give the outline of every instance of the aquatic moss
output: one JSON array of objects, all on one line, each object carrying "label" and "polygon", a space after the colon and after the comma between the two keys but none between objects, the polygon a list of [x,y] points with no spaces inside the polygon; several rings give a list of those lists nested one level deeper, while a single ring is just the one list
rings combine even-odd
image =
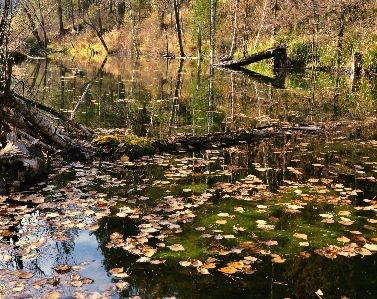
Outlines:
[{"label": "aquatic moss", "polygon": [[154,140],[146,137],[140,137],[136,135],[132,134],[127,134],[125,135],[110,135],[100,136],[92,140],[93,144],[97,145],[101,147],[123,149],[124,154],[131,156],[137,156],[148,155],[153,153],[153,144]]}]

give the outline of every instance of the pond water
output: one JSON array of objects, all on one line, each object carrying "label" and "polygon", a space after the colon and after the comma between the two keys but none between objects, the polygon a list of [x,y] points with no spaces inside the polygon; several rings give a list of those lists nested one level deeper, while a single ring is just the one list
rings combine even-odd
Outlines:
[{"label": "pond water", "polygon": [[[76,120],[101,133],[123,134],[127,131],[142,136],[161,138],[178,134],[201,134],[251,129],[271,125],[292,127],[287,133],[253,143],[224,148],[214,146],[211,150],[173,155],[163,154],[134,161],[101,161],[65,163],[57,157],[53,162],[54,171],[47,180],[21,192],[14,192],[0,198],[0,274],[1,295],[5,298],[156,298],[374,298],[377,291],[377,218],[376,183],[377,157],[375,80],[308,71],[274,73],[268,67],[256,66],[254,71],[230,72],[215,70],[211,81],[208,66],[197,67],[196,61],[141,60],[137,62],[109,59],[100,67],[102,62],[90,61],[84,65],[62,58],[37,64],[29,63],[17,67],[17,75],[27,78],[26,84],[16,86],[18,92],[70,115],[90,80],[95,81],[76,115]],[[309,133],[294,129],[294,125],[307,126],[323,126],[324,130]]]}]

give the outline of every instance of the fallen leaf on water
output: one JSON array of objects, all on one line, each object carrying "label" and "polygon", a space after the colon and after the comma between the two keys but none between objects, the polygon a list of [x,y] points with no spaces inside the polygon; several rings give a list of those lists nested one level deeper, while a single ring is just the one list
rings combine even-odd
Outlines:
[{"label": "fallen leaf on water", "polygon": [[71,281],[71,285],[77,287],[81,287],[83,283],[81,282],[83,281],[77,280],[73,280],[75,281]]},{"label": "fallen leaf on water", "polygon": [[227,221],[225,220],[217,220],[216,223],[222,225],[227,223]]},{"label": "fallen leaf on water", "polygon": [[119,274],[124,272],[124,268],[122,267],[118,268],[115,268],[111,269],[112,274]]},{"label": "fallen leaf on water", "polygon": [[364,228],[369,230],[372,231],[376,231],[377,229],[375,227],[368,225],[364,225]]},{"label": "fallen leaf on water", "polygon": [[335,220],[334,220],[330,218],[326,218],[321,221],[321,222],[325,223],[329,223],[330,224],[335,223]]},{"label": "fallen leaf on water", "polygon": [[270,241],[265,241],[264,243],[269,246],[278,245],[278,242],[274,240],[268,240]]},{"label": "fallen leaf on water", "polygon": [[52,291],[48,293],[47,292],[46,298],[49,299],[56,299],[61,298],[61,293],[57,291]]},{"label": "fallen leaf on water", "polygon": [[127,155],[123,155],[121,158],[121,162],[128,162],[129,161],[129,157]]},{"label": "fallen leaf on water", "polygon": [[241,262],[231,262],[227,264],[229,266],[227,267],[232,267],[238,270],[241,270],[244,266],[245,265]]},{"label": "fallen leaf on water", "polygon": [[272,261],[276,263],[283,263],[287,260],[282,258],[280,258],[282,257],[278,255],[274,255]]},{"label": "fallen leaf on water", "polygon": [[81,280],[83,284],[89,284],[93,283],[93,280],[89,278],[84,278]]},{"label": "fallen leaf on water", "polygon": [[22,270],[22,272],[18,274],[18,277],[22,279],[28,279],[34,276],[34,274],[30,272],[23,272]]},{"label": "fallen leaf on water", "polygon": [[297,238],[301,238],[302,239],[307,240],[307,235],[306,234],[294,233],[294,235],[293,236]]},{"label": "fallen leaf on water", "polygon": [[217,270],[219,271],[226,274],[233,274],[239,271],[237,269],[233,267],[227,266],[228,267],[224,267]]},{"label": "fallen leaf on water", "polygon": [[80,279],[81,277],[81,275],[77,274],[72,274],[70,275],[71,281],[76,281]]},{"label": "fallen leaf on water", "polygon": [[323,295],[323,293],[319,288],[315,293],[316,295],[321,296]]},{"label": "fallen leaf on water", "polygon": [[122,290],[123,290],[129,287],[130,284],[127,282],[117,282],[116,285],[117,289]]},{"label": "fallen leaf on water", "polygon": [[60,265],[56,267],[54,267],[54,269],[57,273],[62,274],[69,272],[71,270],[71,266],[64,264],[65,265]]},{"label": "fallen leaf on water", "polygon": [[363,234],[359,231],[350,231],[350,233],[355,234]]},{"label": "fallen leaf on water", "polygon": [[377,246],[376,244],[372,244],[368,243],[364,245],[364,249],[365,248],[371,251],[377,251]]},{"label": "fallen leaf on water", "polygon": [[205,268],[210,269],[216,268],[216,264],[215,263],[211,263],[207,262],[201,267]]},{"label": "fallen leaf on water", "polygon": [[347,243],[351,240],[350,239],[344,236],[340,236],[342,237],[338,237],[337,240],[340,242]]},{"label": "fallen leaf on water", "polygon": [[126,278],[130,276],[128,273],[120,273],[118,274],[111,274],[114,276],[118,278]]},{"label": "fallen leaf on water", "polygon": [[351,214],[349,211],[339,211],[338,215],[339,214],[341,216],[347,216]]},{"label": "fallen leaf on water", "polygon": [[299,254],[301,257],[308,258],[312,255],[311,254],[305,251],[301,252]]},{"label": "fallen leaf on water", "polygon": [[184,267],[186,267],[191,266],[191,262],[189,261],[180,261],[179,264]]},{"label": "fallen leaf on water", "polygon": [[170,246],[166,246],[170,248],[170,250],[175,251],[183,251],[185,250],[183,246],[180,244],[174,244]]},{"label": "fallen leaf on water", "polygon": [[24,290],[25,286],[23,284],[19,284],[15,286],[12,290],[14,292],[20,292]]},{"label": "fallen leaf on water", "polygon": [[222,217],[229,217],[229,213],[221,213],[217,214],[217,216]]},{"label": "fallen leaf on water", "polygon": [[150,260],[150,263],[155,265],[164,263],[167,261],[165,260]]},{"label": "fallen leaf on water", "polygon": [[140,258],[135,261],[137,262],[150,262],[150,258],[148,257],[142,256],[144,257],[140,257]]},{"label": "fallen leaf on water", "polygon": [[210,273],[207,268],[201,267],[199,267],[197,268],[199,273],[202,274],[207,275],[205,274],[210,274]]}]

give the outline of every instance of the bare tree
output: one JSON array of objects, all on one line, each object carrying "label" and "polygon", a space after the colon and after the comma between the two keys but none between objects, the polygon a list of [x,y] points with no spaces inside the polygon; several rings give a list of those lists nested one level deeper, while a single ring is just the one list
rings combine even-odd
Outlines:
[{"label": "bare tree", "polygon": [[181,31],[180,16],[180,5],[179,0],[173,0],[173,4],[175,17],[176,23],[176,28],[179,45],[180,51],[180,56],[183,57],[185,56],[183,48],[182,35]]}]

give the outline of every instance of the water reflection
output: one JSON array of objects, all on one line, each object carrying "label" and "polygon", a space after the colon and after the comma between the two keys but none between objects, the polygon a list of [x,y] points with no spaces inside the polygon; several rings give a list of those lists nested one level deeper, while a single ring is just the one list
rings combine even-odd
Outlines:
[{"label": "water reflection", "polygon": [[339,121],[362,120],[367,116],[374,114],[375,84],[373,79],[359,78],[358,88],[346,77],[311,71],[291,73],[284,71],[262,74],[246,69],[230,71],[215,69],[204,69],[193,61],[183,60],[142,60],[136,62],[111,58],[98,64],[90,63],[82,65],[70,60],[62,58],[58,61],[44,61],[39,64],[28,63],[18,67],[18,74],[25,77],[25,84],[18,84],[15,88],[18,92],[41,103],[52,106],[67,114],[73,109],[84,91],[89,80],[95,82],[80,109],[76,120],[92,128],[98,127],[111,128],[118,127],[127,128],[139,135],[146,135],[158,138],[179,133],[201,134],[211,132],[231,130],[274,124],[320,123],[326,121]]},{"label": "water reflection", "polygon": [[[96,168],[92,184],[81,183],[85,175],[69,177],[56,176],[51,183],[66,192],[65,186],[75,187],[76,196],[83,201],[102,192],[107,200],[120,199],[99,222],[99,227],[93,234],[73,228],[62,235],[58,229],[47,226],[37,231],[42,235],[65,238],[65,241],[51,241],[48,248],[32,267],[41,267],[40,277],[54,275],[52,267],[62,263],[78,264],[86,260],[91,263],[80,273],[96,280],[88,289],[98,291],[103,283],[118,282],[110,273],[111,269],[121,266],[133,272],[127,280],[132,286],[120,292],[119,297],[124,298],[137,294],[143,298],[173,297],[182,298],[317,298],[314,292],[321,288],[326,298],[373,298],[376,291],[376,255],[350,258],[340,257],[333,260],[314,254],[309,258],[299,257],[297,247],[291,248],[292,236],[285,236],[286,230],[304,226],[318,228],[317,237],[309,251],[334,241],[334,237],[320,221],[318,214],[336,209],[325,204],[309,204],[305,212],[296,217],[279,209],[271,211],[268,217],[278,218],[274,238],[285,251],[287,263],[279,264],[271,261],[271,256],[262,254],[252,247],[239,254],[234,253],[221,257],[221,264],[237,260],[246,255],[258,256],[258,262],[252,265],[254,274],[225,275],[215,269],[208,275],[199,275],[196,268],[184,268],[178,264],[181,259],[199,258],[204,260],[213,254],[209,250],[220,246],[224,251],[238,244],[234,241],[217,242],[203,239],[194,228],[225,209],[233,210],[236,205],[250,210],[255,209],[256,203],[225,197],[220,184],[242,182],[249,175],[256,175],[268,188],[262,203],[272,204],[269,197],[282,186],[305,183],[310,179],[330,179],[349,188],[363,191],[347,198],[355,206],[365,205],[364,198],[373,198],[376,192],[375,165],[377,157],[373,141],[377,136],[375,123],[359,125],[355,121],[374,115],[375,82],[361,77],[358,89],[351,88],[348,78],[313,72],[267,74],[262,75],[249,71],[243,73],[201,69],[194,62],[164,60],[139,62],[110,60],[97,64],[78,65],[75,61],[61,59],[57,62],[45,61],[40,64],[27,64],[19,68],[20,74],[28,74],[25,84],[14,87],[21,93],[41,103],[52,106],[68,115],[76,105],[88,82],[94,79],[92,87],[80,109],[76,119],[90,127],[126,128],[137,134],[158,138],[176,134],[202,134],[219,131],[231,131],[254,128],[261,125],[335,122],[324,134],[314,135],[290,134],[226,149],[216,149],[173,157],[166,156],[151,158],[139,167],[108,163],[87,165],[88,169]],[[137,262],[138,257],[121,248],[112,248],[110,234],[117,232],[130,239],[139,234],[139,225],[148,221],[142,215],[165,218],[174,217],[156,208],[170,196],[192,203],[205,189],[215,195],[211,202],[193,209],[197,216],[192,222],[178,222],[180,233],[175,234],[167,232],[169,242],[185,242],[196,245],[178,257],[166,250],[160,251],[169,257],[166,262],[158,265]],[[117,217],[118,208],[123,205],[135,206],[144,212],[137,218]],[[253,226],[254,218],[243,220],[250,230],[241,236],[260,245],[254,236],[263,234]],[[25,268],[26,262],[15,259],[11,268]],[[360,220],[357,229],[372,237],[373,231],[367,231]],[[345,233],[345,228],[335,224],[332,232]],[[156,233],[144,245],[156,246]],[[154,182],[168,179],[174,183],[165,186]],[[190,198],[182,189],[197,188]],[[52,200],[63,203],[68,199],[60,195]],[[187,176],[174,176],[182,169],[187,170]],[[250,196],[258,194],[256,188],[246,191]],[[68,206],[63,204],[58,210],[63,213]],[[357,216],[364,217],[366,212],[358,211]],[[237,215],[240,222],[243,215]]]}]

